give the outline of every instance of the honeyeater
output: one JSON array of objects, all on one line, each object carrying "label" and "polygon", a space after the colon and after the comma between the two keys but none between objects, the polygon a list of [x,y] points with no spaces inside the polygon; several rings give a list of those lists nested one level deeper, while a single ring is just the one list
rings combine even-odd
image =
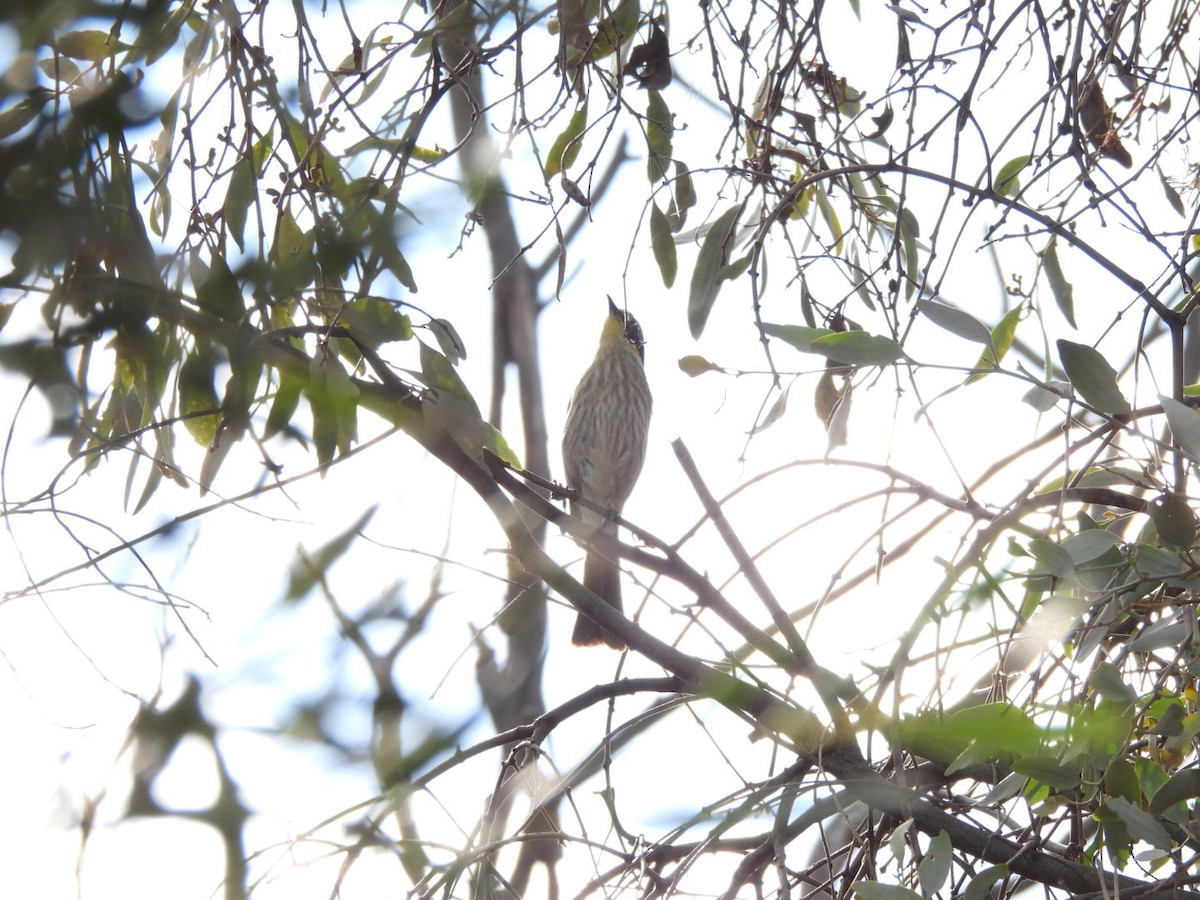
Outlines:
[{"label": "honeyeater", "polygon": [[[573,515],[600,531],[616,536],[617,526],[610,516],[621,511],[633,489],[644,463],[652,404],[652,397],[643,367],[644,343],[641,327],[631,315],[616,306],[610,298],[596,356],[582,376],[570,403],[563,439],[563,459],[567,486],[607,512],[598,512],[573,502],[570,509]],[[588,549],[585,559],[583,585],[619,611],[623,610],[618,560]],[[623,650],[623,641],[580,613],[576,620],[572,640],[575,645],[595,645],[602,642]]]}]

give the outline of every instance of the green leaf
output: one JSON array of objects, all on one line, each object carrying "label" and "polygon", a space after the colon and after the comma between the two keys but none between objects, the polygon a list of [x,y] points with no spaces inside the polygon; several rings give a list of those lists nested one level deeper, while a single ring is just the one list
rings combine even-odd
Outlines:
[{"label": "green leaf", "polygon": [[991,895],[991,886],[1008,877],[1009,871],[1006,865],[1001,864],[986,868],[973,877],[968,883],[966,891],[962,895],[962,900],[984,900]]},{"label": "green leaf", "polygon": [[1127,416],[1131,411],[1130,405],[1121,393],[1117,383],[1117,373],[1102,354],[1092,347],[1059,338],[1057,346],[1064,369],[1072,385],[1084,401],[1101,413],[1116,416]]},{"label": "green leaf", "polygon": [[941,890],[949,877],[953,856],[953,848],[949,835],[943,830],[931,840],[929,848],[917,869],[918,880],[924,896],[929,896]]},{"label": "green leaf", "polygon": [[678,363],[679,367],[684,373],[693,378],[711,371],[720,371],[720,367],[701,356],[697,355],[688,355],[681,358]]},{"label": "green leaf", "polygon": [[[215,439],[220,419],[218,412],[220,406],[214,387],[214,377],[216,357],[209,344],[199,344],[196,348],[184,361],[180,369],[178,381],[179,395],[179,408],[185,428],[201,446],[209,447]],[[210,415],[195,415],[206,412]]]},{"label": "green leaf", "polygon": [[1042,255],[1044,270],[1057,306],[1072,328],[1076,327],[1073,302],[1073,288],[1064,275],[1057,252],[1056,239],[1052,239],[1048,244]]},{"label": "green leaf", "polygon": [[103,60],[121,51],[131,49],[132,45],[121,42],[108,32],[99,30],[81,30],[64,34],[54,42],[55,49],[68,57],[96,62]]},{"label": "green leaf", "polygon": [[[1007,313],[991,331],[990,345],[984,350],[974,368],[982,370],[998,368],[1000,363],[1014,342],[1016,329],[1021,319],[1023,307],[1019,305]],[[978,371],[967,379],[968,384],[986,376],[987,371]]]},{"label": "green leaf", "polygon": [[478,406],[451,363],[440,353],[420,343],[421,369],[420,379],[431,389],[422,402],[422,410],[426,426],[449,437],[474,459],[481,459],[484,449],[518,467],[520,462],[502,434],[482,418]]},{"label": "green leaf", "polygon": [[244,302],[241,288],[223,256],[219,254],[213,254],[210,267],[205,280],[196,286],[196,297],[198,304],[204,312],[231,321],[239,321],[245,312]]},{"label": "green leaf", "polygon": [[267,419],[263,436],[264,441],[290,427],[295,412],[298,406],[303,384],[301,380],[281,371],[278,373],[279,383]]},{"label": "green leaf", "polygon": [[571,117],[565,129],[557,136],[548,153],[545,168],[545,174],[547,178],[560,173],[572,165],[580,152],[582,145],[581,137],[585,130],[588,122],[587,113],[587,103],[586,99]]},{"label": "green leaf", "polygon": [[913,818],[908,818],[893,829],[888,841],[891,852],[898,864],[903,864],[906,857],[907,839],[914,823]]},{"label": "green leaf", "polygon": [[749,252],[740,257],[727,265],[722,269],[721,276],[722,281],[731,281],[735,280],[747,271],[753,259],[753,253]]},{"label": "green leaf", "polygon": [[481,415],[478,406],[466,385],[462,380],[449,359],[444,355],[433,350],[421,342],[420,347],[421,371],[420,376],[422,382],[432,390],[451,394],[470,404],[472,413],[476,418]]},{"label": "green leaf", "polygon": [[1104,805],[1118,816],[1127,826],[1131,835],[1161,850],[1168,851],[1172,850],[1173,842],[1157,817],[1140,809],[1122,797],[1109,797]]},{"label": "green leaf", "polygon": [[1015,196],[1020,190],[1019,174],[1028,164],[1031,158],[1028,154],[1013,158],[1003,165],[997,174],[992,186],[993,192],[1001,196]]},{"label": "green leaf", "polygon": [[1041,756],[1031,756],[1018,759],[1012,764],[1013,771],[1025,776],[1032,778],[1056,791],[1070,790],[1078,786],[1081,781],[1080,771],[1063,765],[1056,758]]},{"label": "green leaf", "polygon": [[1173,492],[1150,500],[1147,511],[1154,525],[1162,544],[1173,549],[1189,549],[1195,540],[1197,531],[1197,520],[1190,506],[1184,497]]},{"label": "green leaf", "polygon": [[929,300],[919,300],[916,305],[919,312],[937,326],[957,336],[976,343],[991,346],[991,330],[982,322],[970,314],[955,307]]},{"label": "green leaf", "polygon": [[1194,769],[1186,769],[1172,775],[1166,783],[1154,793],[1150,806],[1150,810],[1153,814],[1160,815],[1173,806],[1178,803],[1195,798],[1200,797],[1200,770]]},{"label": "green leaf", "polygon": [[904,356],[903,348],[893,339],[869,334],[863,331],[847,331],[828,334],[814,340],[810,346],[809,350],[846,365],[888,365],[898,360]]},{"label": "green leaf", "polygon": [[45,97],[27,98],[22,100],[0,113],[0,138],[5,138],[17,132],[36,118],[39,112],[52,95],[47,91]]},{"label": "green leaf", "polygon": [[914,753],[945,765],[958,760],[959,766],[987,761],[994,761],[1014,756],[1030,756],[1039,751],[1043,743],[1040,730],[1024,711],[1005,703],[990,703],[962,709],[946,716],[930,713],[905,718],[898,727],[894,741]]},{"label": "green leaf", "polygon": [[893,885],[886,885],[875,882],[861,881],[854,884],[852,888],[854,895],[862,900],[922,900],[921,895],[909,889]]},{"label": "green leaf", "polygon": [[1120,671],[1113,663],[1103,662],[1097,665],[1088,679],[1088,683],[1104,700],[1121,703],[1129,703],[1136,699],[1137,695],[1133,688],[1124,682]]},{"label": "green leaf", "polygon": [[249,209],[256,196],[257,181],[252,160],[248,157],[243,157],[233,168],[226,194],[224,205],[224,214],[229,233],[240,250],[244,250],[244,233]]},{"label": "green leaf", "polygon": [[647,172],[649,180],[652,184],[657,184],[668,177],[668,168],[671,162],[673,127],[671,112],[659,91],[649,91],[646,118],[646,133],[648,149]]},{"label": "green leaf", "polygon": [[347,552],[354,540],[358,538],[375,513],[377,506],[372,505],[350,526],[312,553],[306,553],[302,548],[298,548],[298,557],[291,567],[284,599],[292,603],[303,599],[316,585],[324,580],[330,567]]},{"label": "green leaf", "polygon": [[1097,527],[1092,527],[1068,537],[1062,541],[1061,546],[1069,555],[1072,562],[1077,566],[1092,561],[1122,543],[1122,539],[1106,529]]},{"label": "green leaf", "polygon": [[760,423],[753,428],[751,434],[757,434],[767,429],[781,418],[786,411],[787,403],[790,389],[785,389],[779,395]]},{"label": "green leaf", "polygon": [[596,39],[589,51],[590,58],[595,61],[604,58],[629,40],[636,32],[640,8],[640,0],[620,0],[615,10],[597,23],[595,33]]},{"label": "green leaf", "polygon": [[1164,698],[1152,706],[1153,714],[1159,716],[1153,724],[1147,723],[1147,731],[1164,737],[1176,737],[1182,735],[1184,730],[1183,722],[1185,718],[1184,705],[1176,698]]},{"label": "green leaf", "polygon": [[[465,345],[451,322],[445,319],[437,318],[429,320],[427,327],[434,336],[444,357],[452,364],[465,360],[467,355]],[[464,396],[469,396],[463,387]],[[422,356],[423,367],[425,360]]]},{"label": "green leaf", "polygon": [[676,219],[673,223],[673,231],[678,231],[686,221],[687,213],[697,202],[697,198],[690,172],[685,164],[677,160],[674,164],[676,174],[674,184],[674,198]]},{"label": "green leaf", "polygon": [[340,359],[330,352],[320,361],[312,359],[309,366],[310,378],[305,393],[313,418],[313,441],[319,463],[324,466],[332,461],[336,453],[347,454],[357,437],[358,388],[344,368]]},{"label": "green leaf", "polygon": [[666,215],[651,201],[650,222],[650,232],[653,253],[665,287],[671,288],[676,278],[678,265],[676,245]]},{"label": "green leaf", "polygon": [[1036,538],[1030,541],[1029,549],[1037,562],[1031,574],[1036,575],[1049,575],[1073,582],[1076,577],[1074,562],[1068,551],[1054,541],[1041,538]]},{"label": "green leaf", "polygon": [[357,339],[374,348],[388,342],[408,340],[413,336],[410,318],[398,310],[393,302],[375,297],[364,297],[347,304],[340,313],[340,318]]},{"label": "green leaf", "polygon": [[273,265],[272,273],[276,292],[285,297],[298,293],[311,283],[314,276],[313,261],[313,232],[301,229],[290,209],[285,208],[280,216],[274,242],[269,253],[269,260]]},{"label": "green leaf", "polygon": [[1121,797],[1132,802],[1138,802],[1141,795],[1140,783],[1133,765],[1123,758],[1116,758],[1110,762],[1105,772],[1103,784],[1105,792],[1110,796]]},{"label": "green leaf", "polygon": [[1200,413],[1191,407],[1164,395],[1158,395],[1162,405],[1175,442],[1194,459],[1200,460]]},{"label": "green leaf", "polygon": [[819,338],[836,333],[830,329],[795,325],[788,325],[769,323],[763,323],[762,330],[764,334],[781,339],[802,352],[809,352],[813,342]]},{"label": "green leaf", "polygon": [[711,224],[702,242],[690,286],[688,313],[689,326],[693,337],[697,338],[702,334],[723,279],[723,274],[733,242],[737,222],[744,205],[739,203],[726,210]]}]

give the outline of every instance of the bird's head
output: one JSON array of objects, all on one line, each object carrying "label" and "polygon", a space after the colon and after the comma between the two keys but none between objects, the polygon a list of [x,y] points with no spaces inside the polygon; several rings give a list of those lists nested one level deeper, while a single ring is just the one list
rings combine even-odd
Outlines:
[{"label": "bird's head", "polygon": [[639,359],[644,361],[644,336],[640,325],[633,316],[616,305],[611,297],[608,297],[609,315],[605,323],[601,338],[601,344],[605,345],[618,340],[624,340]]}]

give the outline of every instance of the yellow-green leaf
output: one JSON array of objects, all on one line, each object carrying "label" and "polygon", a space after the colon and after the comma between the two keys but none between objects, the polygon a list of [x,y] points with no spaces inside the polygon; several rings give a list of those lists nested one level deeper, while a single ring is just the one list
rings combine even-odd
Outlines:
[{"label": "yellow-green leaf", "polygon": [[693,337],[699,337],[703,331],[719,290],[738,219],[744,205],[740,203],[729,208],[714,221],[703,239],[690,285],[688,316],[689,326]]},{"label": "yellow-green leaf", "polygon": [[1061,266],[1057,251],[1056,239],[1051,239],[1042,255],[1044,270],[1057,306],[1072,328],[1076,327],[1073,304],[1073,287],[1067,280]]},{"label": "yellow-green leaf", "polygon": [[[991,332],[990,346],[983,351],[974,368],[978,370],[985,370],[997,368],[1015,340],[1015,332],[1022,316],[1022,306],[1017,306],[1006,314]],[[966,380],[968,384],[986,376],[987,371],[978,371]],[[1054,397],[1046,408],[1052,407],[1058,398]]]},{"label": "yellow-green leaf", "polygon": [[98,30],[81,30],[62,35],[54,44],[58,51],[68,57],[96,62],[108,58],[117,52],[130,49],[131,45],[122,42],[107,32]]},{"label": "yellow-green leaf", "polygon": [[657,91],[649,91],[646,118],[646,134],[648,149],[648,178],[653,185],[667,178],[672,152],[673,124],[672,115],[661,93]]},{"label": "yellow-green leaf", "polygon": [[1019,174],[1028,164],[1031,158],[1029,155],[1021,155],[1011,159],[1001,167],[995,178],[992,187],[994,193],[1001,196],[1015,196],[1020,189]]},{"label": "yellow-green leaf", "polygon": [[665,287],[671,288],[676,277],[678,265],[676,245],[666,215],[652,201],[650,215],[650,232],[652,248]]},{"label": "yellow-green leaf", "polygon": [[571,166],[577,157],[582,145],[581,138],[587,125],[587,103],[586,99],[571,117],[565,129],[560,133],[551,146],[546,161],[545,174],[547,178],[559,173]]},{"label": "yellow-green leaf", "polygon": [[720,367],[701,356],[697,355],[688,355],[681,358],[678,363],[680,369],[690,377],[696,377],[711,371],[720,371]]}]

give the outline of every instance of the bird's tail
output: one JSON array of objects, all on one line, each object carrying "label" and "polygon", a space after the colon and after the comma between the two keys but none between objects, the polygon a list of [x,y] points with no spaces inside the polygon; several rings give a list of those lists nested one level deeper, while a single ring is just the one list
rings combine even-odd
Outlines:
[{"label": "bird's tail", "polygon": [[[619,612],[623,610],[620,579],[620,568],[618,563],[594,552],[588,552],[585,559],[583,585]],[[580,612],[577,617],[572,637],[573,644],[580,646],[591,646],[603,643],[618,650],[626,649],[624,641]],[[610,530],[606,524],[605,530]]]}]

